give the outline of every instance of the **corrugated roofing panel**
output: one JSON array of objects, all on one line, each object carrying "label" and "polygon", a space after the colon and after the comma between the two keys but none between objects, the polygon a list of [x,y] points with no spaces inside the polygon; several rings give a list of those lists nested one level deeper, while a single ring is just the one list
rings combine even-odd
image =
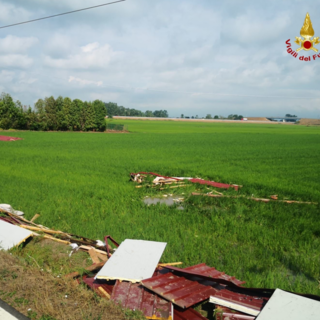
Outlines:
[{"label": "corrugated roofing panel", "polygon": [[174,320],[206,320],[208,319],[202,316],[202,315],[192,308],[189,308],[185,310],[179,310],[175,308],[174,311]]},{"label": "corrugated roofing panel", "polygon": [[123,282],[118,281],[117,280],[112,292],[111,299],[112,300],[119,303],[124,307],[133,310],[141,310],[147,319],[172,319],[171,309],[173,305],[168,301],[153,293],[146,289],[140,284],[123,281]]},{"label": "corrugated roofing panel", "polygon": [[244,281],[239,280],[232,276],[230,276],[224,273],[217,270],[213,267],[210,267],[204,263],[200,264],[181,269],[182,268],[168,267],[168,269],[178,271],[182,270],[185,271],[190,272],[190,274],[195,275],[201,275],[213,278],[219,279],[223,279],[231,282],[238,286],[239,286],[245,283]]},{"label": "corrugated roofing panel", "polygon": [[[172,273],[168,273],[158,276],[142,281],[142,285],[154,292],[158,294],[166,299],[183,308],[187,308],[195,304],[208,299],[210,295],[214,295],[218,290],[208,285],[204,285],[196,281],[192,281],[185,278],[181,276],[175,275]],[[216,284],[213,281],[212,285]]]},{"label": "corrugated roofing panel", "polygon": [[103,280],[102,281],[96,280],[92,277],[92,278],[85,276],[83,276],[83,281],[91,288],[100,295],[100,293],[97,289],[100,287],[101,287],[110,295],[111,295],[114,284],[114,280],[113,283],[109,282],[108,283]]}]

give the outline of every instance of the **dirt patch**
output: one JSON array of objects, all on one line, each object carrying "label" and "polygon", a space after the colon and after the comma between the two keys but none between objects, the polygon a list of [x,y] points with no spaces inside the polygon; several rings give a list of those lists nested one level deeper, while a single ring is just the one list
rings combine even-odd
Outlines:
[{"label": "dirt patch", "polygon": [[299,122],[300,125],[306,125],[319,126],[320,124],[320,119],[301,119]]},{"label": "dirt patch", "polygon": [[265,117],[247,117],[248,120],[253,121],[271,121],[269,120]]},{"label": "dirt patch", "polygon": [[[19,256],[19,251],[11,253],[0,251],[0,298],[15,308],[23,314],[33,319],[67,320],[71,319],[80,320],[84,319],[91,320],[97,319],[124,320],[130,318],[121,308],[113,303],[99,297],[82,283],[79,284],[76,280],[65,278],[63,275],[55,273],[60,269],[64,269],[64,264],[75,263],[73,262],[66,263],[66,259],[70,260],[67,248],[68,246],[57,244],[46,240],[35,244],[31,250],[25,251],[32,244],[30,243],[23,249],[24,253]],[[48,251],[48,256],[52,255],[50,260],[44,255],[43,251]],[[38,254],[33,256],[31,255],[33,251]],[[78,253],[72,256],[76,257]],[[71,268],[68,265],[66,269]],[[30,257],[27,259],[23,256]],[[83,257],[79,256],[83,261]]]},{"label": "dirt patch", "polygon": [[0,141],[11,141],[22,140],[22,138],[8,136],[4,136],[0,135]]},{"label": "dirt patch", "polygon": [[129,131],[123,130],[124,131],[111,130],[107,130],[104,132],[109,133],[129,133]]}]

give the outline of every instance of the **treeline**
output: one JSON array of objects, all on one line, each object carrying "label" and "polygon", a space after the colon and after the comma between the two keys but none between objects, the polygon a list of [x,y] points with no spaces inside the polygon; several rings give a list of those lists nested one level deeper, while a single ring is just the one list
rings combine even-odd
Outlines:
[{"label": "treeline", "polygon": [[23,107],[20,101],[14,102],[12,98],[9,94],[3,93],[0,97],[0,128],[5,129],[20,129],[45,131],[49,130],[72,131],[104,131],[106,127],[105,117],[107,113],[105,103],[99,100],[91,102],[84,102],[78,99],[72,100],[68,97],[64,98],[60,96],[56,99],[51,96],[44,99],[39,99],[35,104],[35,108],[28,107]]},{"label": "treeline", "polygon": [[207,114],[206,119],[221,119],[238,120],[242,120],[243,118],[243,116],[242,115],[232,114],[228,115],[228,117],[225,117],[220,115],[216,115],[213,117],[212,118],[211,114]]},{"label": "treeline", "polygon": [[108,117],[116,116],[120,116],[147,117],[161,117],[166,118],[169,116],[167,110],[158,110],[152,111],[148,110],[145,112],[139,110],[128,108],[126,108],[122,106],[118,106],[117,103],[109,102],[110,103],[105,103],[105,105],[107,112]]}]

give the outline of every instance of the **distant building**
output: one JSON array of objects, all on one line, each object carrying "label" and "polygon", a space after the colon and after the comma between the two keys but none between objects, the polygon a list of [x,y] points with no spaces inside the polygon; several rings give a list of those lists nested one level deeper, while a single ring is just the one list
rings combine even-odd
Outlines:
[{"label": "distant building", "polygon": [[301,118],[295,117],[266,117],[268,120],[278,122],[296,122],[301,120]]}]

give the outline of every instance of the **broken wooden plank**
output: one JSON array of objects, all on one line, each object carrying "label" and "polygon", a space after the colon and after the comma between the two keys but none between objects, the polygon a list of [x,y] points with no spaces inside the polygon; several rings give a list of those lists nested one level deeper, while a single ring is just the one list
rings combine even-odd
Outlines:
[{"label": "broken wooden plank", "polygon": [[106,292],[102,287],[98,287],[98,289],[102,295],[108,299],[109,300],[110,300],[110,296],[108,292],[107,294],[107,290]]},{"label": "broken wooden plank", "polygon": [[[99,262],[101,263],[94,264],[84,269],[85,271],[94,272],[100,270],[105,264],[105,262]],[[64,276],[67,278],[74,278],[80,276],[80,273],[76,271],[77,272],[73,272]]]},{"label": "broken wooden plank", "polygon": [[41,216],[39,214],[35,214],[34,217],[29,221],[31,222],[33,222],[39,217]]},{"label": "broken wooden plank", "polygon": [[95,263],[99,263],[100,261],[100,259],[99,259],[97,254],[94,248],[91,248],[88,252],[94,264]]},{"label": "broken wooden plank", "polygon": [[221,197],[228,198],[243,198],[256,201],[259,202],[279,202],[291,204],[291,203],[306,204],[319,204],[316,202],[308,202],[292,200],[278,200],[263,198],[247,197],[243,195],[236,196],[226,195],[213,194],[209,193],[205,194],[203,193],[199,193],[193,192],[192,195],[195,196],[204,196],[216,198],[223,198]]}]

